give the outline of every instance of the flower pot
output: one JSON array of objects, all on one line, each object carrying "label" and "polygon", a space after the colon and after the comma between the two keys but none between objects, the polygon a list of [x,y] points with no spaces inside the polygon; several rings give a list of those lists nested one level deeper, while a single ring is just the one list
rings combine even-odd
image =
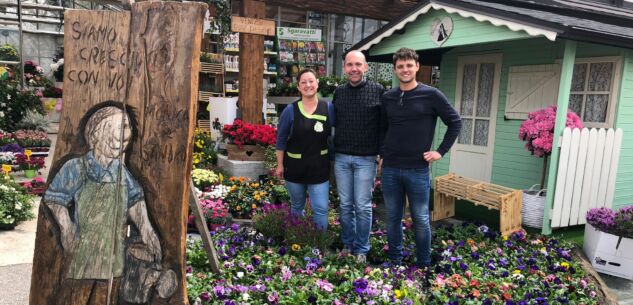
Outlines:
[{"label": "flower pot", "polygon": [[238,161],[263,161],[265,157],[264,154],[264,148],[260,146],[256,145],[242,145],[241,149],[238,145],[233,144],[227,144],[226,147],[228,154],[228,159]]},{"label": "flower pot", "polygon": [[25,169],[24,172],[24,176],[27,178],[34,178],[37,174],[37,170],[33,169]]},{"label": "flower pot", "polygon": [[6,224],[0,223],[0,230],[14,230],[17,225],[17,223],[13,222],[15,223]]},{"label": "flower pot", "polygon": [[600,231],[588,223],[586,223],[585,228],[583,247],[583,251],[596,271],[631,280],[633,279],[633,239],[621,237]]}]

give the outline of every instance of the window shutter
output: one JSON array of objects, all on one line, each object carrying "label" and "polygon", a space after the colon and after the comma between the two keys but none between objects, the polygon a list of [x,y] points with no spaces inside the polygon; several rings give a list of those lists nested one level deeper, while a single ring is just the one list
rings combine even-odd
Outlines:
[{"label": "window shutter", "polygon": [[505,119],[527,119],[528,113],[538,109],[557,104],[558,86],[559,88],[561,64],[548,64],[546,65],[512,66],[509,71],[505,115]]}]

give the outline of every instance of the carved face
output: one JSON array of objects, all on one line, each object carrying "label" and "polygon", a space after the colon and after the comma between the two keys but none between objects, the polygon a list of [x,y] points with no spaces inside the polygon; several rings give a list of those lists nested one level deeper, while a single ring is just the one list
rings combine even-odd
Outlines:
[{"label": "carved face", "polygon": [[129,143],[131,135],[131,130],[128,116],[124,115],[120,110],[115,113],[105,118],[95,126],[92,142],[95,155],[110,158],[119,158]]}]

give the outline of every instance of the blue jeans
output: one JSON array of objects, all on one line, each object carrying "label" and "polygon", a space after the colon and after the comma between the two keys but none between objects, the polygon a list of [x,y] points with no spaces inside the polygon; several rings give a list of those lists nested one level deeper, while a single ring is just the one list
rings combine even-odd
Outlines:
[{"label": "blue jeans", "polygon": [[340,218],[342,229],[342,241],[344,245],[351,250],[353,254],[366,254],[370,249],[369,237],[372,223],[372,192],[376,171],[376,156],[356,156],[336,153],[334,168],[338,193],[340,201]]},{"label": "blue jeans", "polygon": [[285,181],[286,187],[289,193],[291,201],[291,211],[293,215],[301,216],[305,216],[306,190],[310,198],[310,205],[313,212],[313,219],[318,229],[327,230],[328,218],[329,186],[329,181],[318,184],[308,184],[296,183]]},{"label": "blue jeans", "polygon": [[402,223],[405,195],[409,201],[411,215],[413,222],[415,238],[417,266],[428,266],[431,262],[430,256],[431,252],[431,234],[429,208],[429,199],[430,187],[429,168],[413,169],[404,169],[385,167],[382,171],[381,184],[386,207],[387,219],[387,234],[389,250],[388,254],[390,259],[394,262],[398,263],[402,260],[403,252],[403,232]]}]

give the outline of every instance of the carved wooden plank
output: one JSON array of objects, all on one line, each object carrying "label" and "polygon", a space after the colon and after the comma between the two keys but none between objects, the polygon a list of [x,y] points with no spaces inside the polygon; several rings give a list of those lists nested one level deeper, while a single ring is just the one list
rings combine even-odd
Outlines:
[{"label": "carved wooden plank", "polygon": [[196,196],[193,191],[194,187],[193,185],[193,181],[190,181],[190,187],[191,189],[189,202],[192,212],[195,217],[195,221],[196,227],[201,236],[202,243],[204,248],[207,253],[208,258],[211,270],[216,273],[221,273],[219,262],[213,241],[212,240],[203,214],[201,209],[199,200]]},{"label": "carved wooden plank", "polygon": [[[77,134],[81,117],[92,107],[101,101],[110,100],[123,101],[125,90],[117,80],[122,79],[125,87],[126,73],[126,61],[128,45],[129,22],[130,16],[129,12],[91,11],[80,11],[70,10],[65,12],[65,39],[64,43],[65,55],[65,81],[64,106],[62,110],[59,131],[54,158],[48,181],[52,179],[70,153],[78,154],[85,153],[85,148],[75,151],[80,139]],[[68,261],[63,259],[63,254],[59,238],[59,228],[55,223],[49,209],[43,203],[39,209],[39,214],[30,298],[30,304],[87,304],[93,286],[79,284],[73,289],[74,302],[61,302],[59,295],[62,291],[62,281],[68,268]],[[93,287],[104,296],[106,284]],[[106,302],[95,298],[93,302],[100,301]]]},{"label": "carved wooden plank", "polygon": [[131,78],[128,103],[138,106],[139,122],[139,133],[143,135],[135,144],[130,159],[131,166],[138,168],[142,175],[151,179],[148,184],[147,201],[153,203],[149,208],[153,215],[159,215],[154,220],[162,239],[164,260],[170,269],[177,270],[180,285],[171,299],[154,298],[151,304],[184,304],[186,297],[185,265],[184,267],[186,222],[190,189],[189,182],[193,150],[193,137],[197,107],[198,80],[200,45],[202,34],[202,22],[207,5],[157,1],[136,3],[132,8],[130,43],[131,54],[140,54],[138,64],[132,64],[130,72]]},{"label": "carved wooden plank", "polygon": [[[186,304],[185,273],[184,266],[186,222],[192,149],[192,139],[195,121],[200,44],[205,4],[162,2],[145,2],[132,5],[132,12],[68,11],[65,17],[66,80],[65,101],[54,163],[49,178],[50,183],[40,208],[32,279],[30,304]],[[87,197],[92,204],[84,203]]]},{"label": "carved wooden plank", "polygon": [[[240,84],[239,101],[239,106],[241,110],[243,120],[248,123],[262,124],[263,84],[263,75],[264,69],[263,65],[264,61],[264,36],[245,33],[240,34],[239,68],[240,72],[239,79]],[[258,18],[265,18],[265,2],[250,0],[245,0],[240,3],[241,15],[245,17]]]}]

